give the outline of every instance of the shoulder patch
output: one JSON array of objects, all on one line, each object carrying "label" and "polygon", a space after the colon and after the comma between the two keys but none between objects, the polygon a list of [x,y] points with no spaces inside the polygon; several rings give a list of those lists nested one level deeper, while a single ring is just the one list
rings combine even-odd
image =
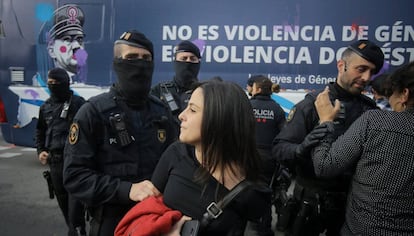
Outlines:
[{"label": "shoulder patch", "polygon": [[79,132],[79,125],[77,123],[73,123],[70,127],[68,139],[69,139],[69,143],[72,145],[76,144],[78,140]]},{"label": "shoulder patch", "polygon": [[164,143],[166,140],[166,130],[164,129],[158,129],[157,136],[158,136],[158,140],[162,143]]},{"label": "shoulder patch", "polygon": [[289,122],[292,120],[295,114],[296,110],[296,106],[294,106],[290,111],[289,113],[286,121]]}]

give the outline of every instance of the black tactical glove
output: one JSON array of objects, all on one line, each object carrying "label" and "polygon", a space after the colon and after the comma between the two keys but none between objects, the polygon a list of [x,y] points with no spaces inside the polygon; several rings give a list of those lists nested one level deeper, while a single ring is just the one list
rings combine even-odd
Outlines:
[{"label": "black tactical glove", "polygon": [[295,152],[296,154],[296,158],[300,158],[305,157],[306,153],[310,152],[313,147],[317,146],[322,138],[331,131],[330,124],[329,126],[327,122],[324,123],[319,125],[314,128],[305,138],[302,143],[298,145]]}]

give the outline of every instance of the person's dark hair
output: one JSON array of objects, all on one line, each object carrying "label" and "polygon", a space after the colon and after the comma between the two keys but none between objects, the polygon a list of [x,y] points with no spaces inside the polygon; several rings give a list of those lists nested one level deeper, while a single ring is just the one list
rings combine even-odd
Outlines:
[{"label": "person's dark hair", "polygon": [[381,74],[370,81],[370,85],[375,92],[379,95],[381,96],[385,96],[384,86],[384,82],[389,75],[390,74]]},{"label": "person's dark hair", "polygon": [[271,95],[273,91],[272,88],[273,88],[273,84],[270,79],[262,75],[254,77],[253,83],[255,83],[257,88],[260,88],[261,90],[260,94],[263,95]]},{"label": "person's dark hair", "polygon": [[250,77],[247,81],[247,85],[251,87],[252,87],[254,82],[254,78],[252,77]]},{"label": "person's dark hair", "polygon": [[273,83],[272,88],[272,92],[277,93],[279,93],[281,88],[279,84]]},{"label": "person's dark hair", "polygon": [[409,97],[406,105],[409,109],[414,107],[414,61],[411,62],[403,66],[398,69],[388,77],[386,79],[384,83],[384,93],[386,97],[389,97],[395,92],[401,93],[406,87],[409,91]]},{"label": "person's dark hair", "polygon": [[197,179],[204,182],[209,178],[209,174],[217,170],[223,175],[226,170],[230,170],[236,175],[234,167],[240,168],[241,174],[251,180],[257,180],[260,160],[256,149],[255,130],[255,122],[250,103],[242,88],[233,82],[210,80],[198,84],[197,88],[201,88],[204,96],[204,107],[201,130],[201,137],[203,161],[202,162],[203,169],[200,169]]},{"label": "person's dark hair", "polygon": [[219,76],[215,76],[213,77],[209,80],[222,81],[223,81],[223,78]]}]

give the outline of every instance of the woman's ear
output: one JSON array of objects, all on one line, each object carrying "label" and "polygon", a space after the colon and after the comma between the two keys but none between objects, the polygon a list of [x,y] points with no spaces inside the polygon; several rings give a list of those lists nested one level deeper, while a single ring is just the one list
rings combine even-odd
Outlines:
[{"label": "woman's ear", "polygon": [[400,97],[402,104],[406,104],[409,98],[410,94],[410,90],[408,88],[404,88],[401,94],[401,97]]}]

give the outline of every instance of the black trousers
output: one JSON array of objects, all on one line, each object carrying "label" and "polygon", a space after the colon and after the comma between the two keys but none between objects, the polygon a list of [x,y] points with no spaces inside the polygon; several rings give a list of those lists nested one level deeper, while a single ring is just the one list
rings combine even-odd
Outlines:
[{"label": "black trousers", "polygon": [[100,206],[95,208],[89,208],[89,212],[92,217],[92,219],[90,223],[90,227],[89,236],[113,236],[116,227],[123,217],[128,211],[132,206]]},{"label": "black trousers", "polygon": [[293,221],[285,235],[302,236],[300,235],[313,236],[319,236],[319,234],[325,231],[325,236],[336,236],[340,235],[341,228],[345,220],[346,194],[345,192],[332,192],[314,189],[303,186],[296,182],[294,193],[294,197],[297,201],[298,205],[297,212],[294,213],[295,217]]},{"label": "black trousers", "polygon": [[[254,236],[273,236],[274,233],[271,227],[272,219],[272,205],[270,201],[269,204],[264,214],[259,222],[253,222],[249,221],[246,226],[245,235]],[[270,149],[258,149],[258,150],[263,162],[262,161],[261,172],[263,181],[268,185],[270,185],[273,173],[278,166],[277,162],[271,158],[271,153]]]},{"label": "black trousers", "polygon": [[63,155],[55,154],[51,154],[48,160],[49,165],[50,169],[50,174],[54,190],[55,195],[59,206],[65,219],[65,221],[68,227],[68,236],[75,236],[79,235],[76,228],[84,235],[85,233],[85,207],[81,202],[69,195],[64,187],[63,182]]}]

